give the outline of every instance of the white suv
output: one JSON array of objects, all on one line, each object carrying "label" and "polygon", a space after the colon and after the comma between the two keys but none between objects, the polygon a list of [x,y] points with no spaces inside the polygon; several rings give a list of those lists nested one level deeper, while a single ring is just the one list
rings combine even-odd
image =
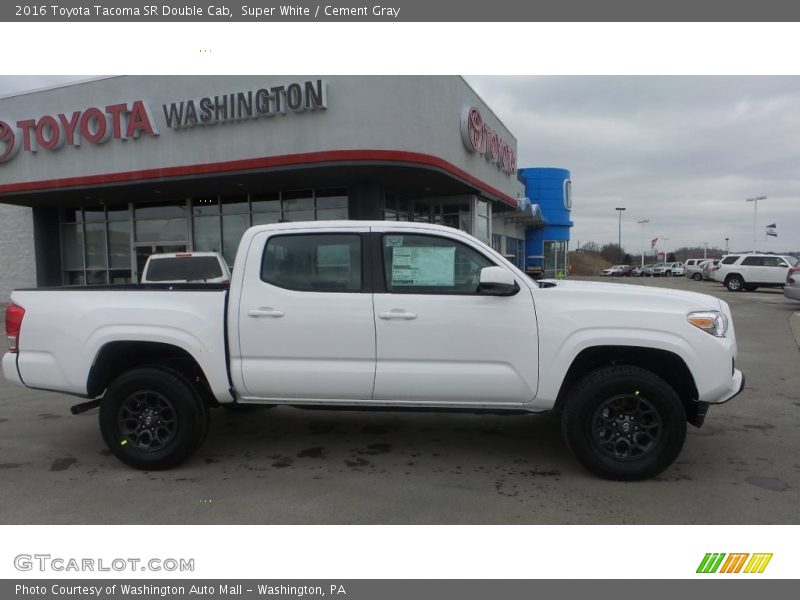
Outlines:
[{"label": "white suv", "polygon": [[760,287],[783,287],[786,281],[788,269],[794,266],[797,261],[793,257],[770,254],[763,254],[751,253],[747,254],[728,255],[723,257],[713,274],[714,280],[723,284],[730,291],[752,291]]}]

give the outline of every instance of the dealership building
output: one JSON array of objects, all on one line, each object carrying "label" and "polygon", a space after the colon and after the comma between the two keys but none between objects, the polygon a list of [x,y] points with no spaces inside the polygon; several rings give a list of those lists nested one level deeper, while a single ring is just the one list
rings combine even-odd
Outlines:
[{"label": "dealership building", "polygon": [[242,233],[251,225],[290,221],[346,219],[393,220],[439,223],[465,230],[499,250],[519,266],[555,277],[565,270],[571,200],[569,172],[561,169],[517,169],[517,140],[463,78],[455,76],[212,76],[124,76],[98,79],[0,99],[0,303],[14,287],[136,282],[148,255],[159,252],[219,250],[231,265]]}]

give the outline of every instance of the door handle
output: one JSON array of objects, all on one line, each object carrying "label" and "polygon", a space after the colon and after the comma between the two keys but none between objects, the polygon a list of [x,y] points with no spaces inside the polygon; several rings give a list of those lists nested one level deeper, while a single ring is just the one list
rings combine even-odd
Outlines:
[{"label": "door handle", "polygon": [[388,320],[396,319],[407,320],[411,320],[416,319],[418,315],[415,313],[408,312],[401,309],[392,309],[392,310],[380,313],[379,316],[381,319]]},{"label": "door handle", "polygon": [[276,318],[283,317],[285,313],[282,311],[274,309],[270,307],[262,307],[264,308],[254,309],[249,311],[247,316],[254,318],[260,318],[269,317]]}]

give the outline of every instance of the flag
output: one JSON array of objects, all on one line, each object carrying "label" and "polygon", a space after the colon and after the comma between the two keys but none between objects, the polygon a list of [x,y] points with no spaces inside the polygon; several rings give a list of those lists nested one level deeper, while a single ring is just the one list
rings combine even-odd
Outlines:
[{"label": "flag", "polygon": [[659,238],[654,238],[651,242],[651,249],[655,247],[657,242]]},{"label": "flag", "polygon": [[766,234],[768,236],[777,237],[776,226],[776,224],[767,225],[767,229]]}]

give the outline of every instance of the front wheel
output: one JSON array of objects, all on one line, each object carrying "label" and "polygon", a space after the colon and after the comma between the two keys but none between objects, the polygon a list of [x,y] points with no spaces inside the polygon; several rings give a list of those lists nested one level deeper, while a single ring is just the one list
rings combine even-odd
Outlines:
[{"label": "front wheel", "polygon": [[145,470],[159,470],[171,468],[186,460],[202,441],[207,431],[208,421],[208,409],[194,385],[180,373],[169,369],[155,366],[137,368],[123,374],[111,383],[101,403],[99,418],[101,432],[106,445],[119,460],[132,467]]},{"label": "front wheel", "polygon": [[642,480],[656,475],[671,465],[682,449],[686,435],[686,413],[674,389],[662,379],[651,372],[635,366],[611,366],[598,369],[585,376],[568,392],[562,416],[562,434],[566,443],[581,463],[592,472],[602,477],[617,480]]},{"label": "front wheel", "polygon": [[729,291],[737,292],[738,291],[743,291],[745,283],[741,276],[737,275],[731,275],[726,279],[724,284]]},{"label": "front wheel", "polygon": [[700,273],[696,273],[692,275],[692,279],[695,281],[701,281],[703,277],[702,276]]}]

